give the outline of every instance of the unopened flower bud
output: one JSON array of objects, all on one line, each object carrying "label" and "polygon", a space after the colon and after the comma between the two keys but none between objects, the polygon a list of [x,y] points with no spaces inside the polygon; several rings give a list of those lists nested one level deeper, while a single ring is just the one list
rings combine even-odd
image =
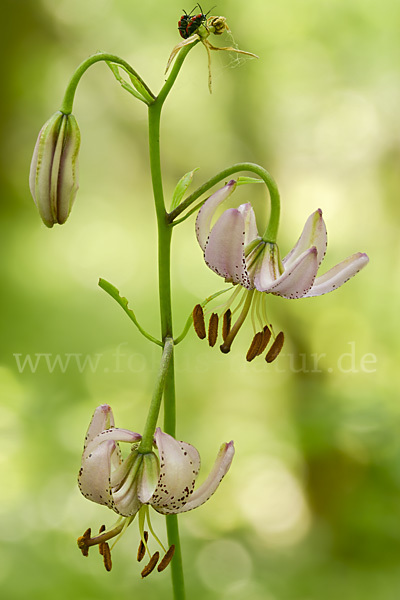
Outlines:
[{"label": "unopened flower bud", "polygon": [[80,144],[80,132],[75,117],[71,114],[65,114],[58,111],[46,122],[39,133],[31,164],[29,183],[31,192],[39,211],[40,216],[47,227],[52,227],[55,223],[62,224],[68,219],[78,188],[78,155]]}]

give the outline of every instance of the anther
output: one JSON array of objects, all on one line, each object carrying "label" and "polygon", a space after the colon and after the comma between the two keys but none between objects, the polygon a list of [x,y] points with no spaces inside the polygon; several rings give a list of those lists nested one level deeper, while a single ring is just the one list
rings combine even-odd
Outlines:
[{"label": "anther", "polygon": [[145,544],[147,544],[148,538],[148,532],[144,530],[144,542],[141,538],[137,554],[137,561],[140,562],[144,557],[146,552],[146,548]]},{"label": "anther", "polygon": [[151,558],[149,562],[144,568],[141,573],[142,578],[143,578],[149,575],[154,569],[159,559],[159,553],[160,552],[156,551]]},{"label": "anther", "polygon": [[266,348],[268,344],[271,337],[271,331],[267,325],[265,325],[263,329],[263,337],[261,345],[258,352],[258,355],[262,354]]},{"label": "anther", "polygon": [[277,336],[267,354],[265,358],[266,362],[269,363],[273,362],[277,357],[281,351],[284,341],[284,336],[283,332],[280,332]]},{"label": "anther", "polygon": [[157,568],[158,572],[162,571],[168,566],[172,559],[175,551],[175,545],[171,545],[170,547],[159,564]]},{"label": "anther", "polygon": [[[104,555],[104,548],[105,542],[100,542],[98,548],[99,546],[99,553],[102,555]],[[99,530],[99,534],[103,533],[104,532],[106,528],[105,525],[102,525]]]},{"label": "anther", "polygon": [[206,332],[205,325],[203,307],[199,304],[194,307],[192,315],[194,328],[196,333],[200,339],[204,339],[206,336]]},{"label": "anther", "polygon": [[106,541],[101,544],[102,546],[102,550],[103,560],[105,568],[108,572],[111,571],[112,567],[111,553],[109,545]]},{"label": "anther", "polygon": [[89,545],[88,542],[90,541],[91,537],[91,528],[88,528],[84,533],[84,534],[77,539],[77,543],[79,548],[84,556],[88,556],[89,549]]},{"label": "anther", "polygon": [[258,356],[260,352],[259,351],[261,346],[263,342],[263,336],[264,336],[263,332],[259,332],[255,334],[255,335],[247,352],[246,357],[246,361],[250,362],[257,356]]},{"label": "anther", "polygon": [[212,347],[215,345],[218,335],[218,316],[216,313],[212,313],[212,314],[209,321],[208,334],[208,339],[210,347]]},{"label": "anther", "polygon": [[223,325],[222,332],[223,340],[225,341],[230,331],[231,327],[231,311],[232,310],[228,309],[227,310],[224,314],[223,319]]}]

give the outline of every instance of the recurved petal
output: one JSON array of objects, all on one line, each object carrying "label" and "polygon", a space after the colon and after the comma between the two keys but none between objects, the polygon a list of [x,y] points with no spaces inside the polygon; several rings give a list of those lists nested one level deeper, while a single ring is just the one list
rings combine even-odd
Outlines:
[{"label": "recurved petal", "polygon": [[85,437],[84,449],[87,447],[88,443],[92,441],[99,433],[107,429],[113,428],[115,424],[112,410],[110,406],[106,404],[104,404],[97,407],[94,412]]},{"label": "recurved petal", "polygon": [[317,277],[316,278],[312,287],[305,295],[305,297],[312,297],[322,295],[332,291],[338,288],[359,272],[369,261],[368,255],[359,252],[349,257],[322,275]]},{"label": "recurved petal", "polygon": [[313,247],[304,252],[289,268],[285,269],[284,273],[280,276],[274,284],[265,289],[261,290],[269,293],[273,293],[289,299],[294,299],[303,297],[311,287],[315,279],[318,268],[317,253],[317,249]]},{"label": "recurved petal", "polygon": [[254,286],[260,291],[268,291],[270,287],[274,285],[281,276],[281,269],[278,246],[274,243],[268,243],[260,242],[260,243],[247,258],[247,264],[254,264]]},{"label": "recurved petal", "polygon": [[200,457],[198,451],[190,444],[176,440],[171,436],[163,432],[157,427],[155,434],[155,440],[159,452],[160,462],[160,473],[157,487],[149,503],[159,512],[163,514],[173,514],[180,511],[180,509],[188,500],[193,491],[195,483],[200,467]]},{"label": "recurved petal", "polygon": [[186,512],[195,508],[196,508],[204,503],[211,497],[218,487],[221,481],[229,469],[232,462],[235,450],[233,441],[222,444],[218,454],[213,468],[207,479],[204,482],[191,496],[188,502],[187,502],[178,510],[173,512]]},{"label": "recurved petal", "polygon": [[293,248],[282,261],[285,266],[285,269],[293,265],[299,256],[308,249],[314,246],[317,250],[317,257],[318,265],[320,265],[325,255],[327,244],[327,233],[325,224],[322,215],[321,209],[319,209],[311,214],[306,222],[302,233],[299,239]]},{"label": "recurved petal", "polygon": [[147,454],[143,455],[142,466],[138,487],[138,498],[143,503],[147,503],[153,495],[157,486],[160,472],[158,457],[152,452]]},{"label": "recurved petal", "polygon": [[89,453],[85,452],[82,458],[81,468],[79,472],[78,483],[81,493],[88,499],[100,504],[113,508],[113,501],[110,488],[111,456],[115,449],[116,445],[114,441],[111,440],[104,443],[96,445]]},{"label": "recurved petal", "polygon": [[246,267],[244,251],[244,241],[245,237],[244,220],[243,216],[238,209],[231,208],[225,211],[220,217],[214,226],[206,242],[204,253],[205,262],[216,273],[227,280],[227,282],[238,283],[249,289],[251,288],[250,279]]},{"label": "recurved petal", "polygon": [[244,219],[245,231],[245,237],[244,241],[245,247],[258,236],[255,214],[253,209],[250,203],[239,205],[238,210],[242,215]]},{"label": "recurved petal", "polygon": [[236,188],[236,180],[231,180],[225,186],[218,190],[207,199],[199,211],[196,221],[196,234],[199,244],[203,251],[204,251],[207,239],[209,235],[211,227],[211,222],[215,212],[219,205],[229,197]]},{"label": "recurved petal", "polygon": [[84,451],[84,455],[92,452],[95,447],[109,441],[123,442],[132,443],[140,441],[141,435],[132,431],[120,428],[111,427],[111,428],[100,432],[99,434],[88,443]]}]

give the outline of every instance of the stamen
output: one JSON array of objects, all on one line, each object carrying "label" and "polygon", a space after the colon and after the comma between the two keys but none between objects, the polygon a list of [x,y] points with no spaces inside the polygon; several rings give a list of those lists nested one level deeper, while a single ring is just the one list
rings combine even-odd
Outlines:
[{"label": "stamen", "polygon": [[159,553],[160,552],[156,551],[151,558],[149,562],[144,568],[141,573],[142,578],[143,578],[149,575],[154,569],[159,559]]},{"label": "stamen", "polygon": [[269,363],[273,362],[277,357],[281,351],[284,341],[284,336],[283,332],[280,332],[277,336],[272,345],[265,358],[266,362]]},{"label": "stamen", "polygon": [[196,333],[200,339],[205,339],[206,335],[204,316],[203,308],[199,303],[194,307],[192,315],[193,317],[193,322],[194,328]]},{"label": "stamen", "polygon": [[222,332],[223,340],[225,341],[230,331],[231,327],[231,310],[228,308],[224,314],[223,319],[223,327]]},{"label": "stamen", "polygon": [[105,542],[101,544],[103,548],[103,551],[101,552],[103,556],[103,560],[106,571],[110,572],[112,568],[111,552],[110,550],[109,543]]},{"label": "stamen", "polygon": [[254,358],[260,354],[260,348],[263,342],[263,338],[264,336],[263,332],[259,332],[255,334],[255,335],[247,352],[246,357],[247,362],[251,362]]},{"label": "stamen", "polygon": [[230,352],[231,345],[239,330],[247,316],[251,305],[254,290],[245,290],[244,296],[245,300],[244,305],[240,314],[229,333],[224,342],[220,347],[221,352],[226,353]]},{"label": "stamen", "polygon": [[[105,542],[100,542],[99,545],[99,552],[102,556],[104,553],[104,548]],[[105,525],[104,524],[100,527],[99,532],[99,534],[103,533],[106,529]]]},{"label": "stamen", "polygon": [[269,325],[265,325],[263,329],[263,337],[262,342],[257,355],[259,355],[263,353],[267,346],[271,337],[271,331],[268,326]]},{"label": "stamen", "polygon": [[218,316],[216,313],[212,313],[209,322],[208,335],[208,339],[210,347],[212,347],[215,345],[218,335],[218,320],[219,322]]},{"label": "stamen", "polygon": [[148,532],[144,530],[143,538],[144,536],[144,540],[141,539],[140,542],[137,554],[137,561],[140,562],[144,558],[146,551],[146,547],[148,539]]},{"label": "stamen", "polygon": [[77,542],[79,548],[84,556],[88,557],[89,548],[89,544],[91,537],[91,528],[88,528],[84,533],[82,536],[78,537]]},{"label": "stamen", "polygon": [[171,545],[167,552],[161,561],[157,568],[158,572],[162,571],[168,566],[172,559],[175,551],[175,545]]}]

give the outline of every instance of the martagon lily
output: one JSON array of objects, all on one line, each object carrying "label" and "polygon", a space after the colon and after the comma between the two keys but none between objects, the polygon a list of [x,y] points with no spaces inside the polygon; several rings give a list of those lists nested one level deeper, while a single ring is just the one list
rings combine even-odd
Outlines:
[{"label": "martagon lily", "polygon": [[[216,490],[231,464],[234,453],[233,441],[222,444],[213,468],[207,479],[195,491],[194,489],[200,466],[200,457],[198,451],[192,445],[175,439],[157,427],[154,438],[154,448],[159,452],[140,453],[141,435],[126,429],[116,428],[111,407],[107,405],[101,405],[95,410],[87,432],[78,480],[79,489],[83,495],[94,502],[107,506],[120,515],[117,522],[109,531],[102,527],[98,535],[92,537],[90,528],[78,540],[78,546],[86,557],[90,546],[98,545],[107,570],[111,570],[111,558],[108,540],[120,535],[138,514],[139,526],[141,540],[138,552],[138,560],[142,559],[148,549],[148,533],[144,529],[146,519],[150,531],[165,553],[165,549],[154,532],[150,523],[149,506],[164,515],[187,512],[205,503]],[[155,567],[159,558],[159,552],[152,554],[149,563],[142,571],[142,576],[148,575]],[[158,571],[162,571],[172,559],[174,548],[171,546],[158,566]],[[122,459],[119,445],[120,441],[131,445],[130,452],[126,458]]]},{"label": "martagon lily", "polygon": [[[199,211],[196,222],[196,234],[207,266],[235,287],[232,295],[221,311],[224,316],[222,353],[229,352],[232,343],[249,312],[251,306],[253,324],[259,322],[260,330],[255,335],[247,355],[248,361],[263,353],[271,337],[271,332],[265,306],[265,294],[273,294],[289,299],[308,298],[328,293],[340,287],[363,268],[369,261],[367,254],[357,252],[321,275],[316,275],[325,255],[327,244],[326,228],[320,208],[310,215],[297,242],[290,252],[281,260],[277,244],[264,239],[258,234],[254,210],[249,202],[238,207],[225,210],[212,227],[211,224],[216,210],[235,190],[237,182],[232,180],[207,199]],[[194,326],[200,338],[206,337],[202,305],[197,305],[193,313]],[[273,361],[281,350],[283,343],[283,333],[279,332],[266,356],[267,363]],[[210,345],[215,345],[218,323],[218,313],[212,313],[208,333]],[[241,310],[235,323],[231,326],[232,313]],[[229,307],[236,303],[234,311]]]}]

